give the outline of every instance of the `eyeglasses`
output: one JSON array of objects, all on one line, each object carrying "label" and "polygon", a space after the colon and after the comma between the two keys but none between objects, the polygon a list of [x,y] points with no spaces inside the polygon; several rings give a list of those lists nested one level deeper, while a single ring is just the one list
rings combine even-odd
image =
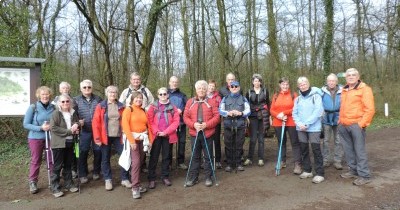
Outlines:
[{"label": "eyeglasses", "polygon": [[159,96],[166,96],[168,94],[166,93],[159,93]]},{"label": "eyeglasses", "polygon": [[70,101],[68,100],[64,100],[66,101],[61,101],[61,103],[64,103],[62,104],[66,103],[70,103]]},{"label": "eyeglasses", "polygon": [[238,88],[240,86],[232,85],[231,84],[230,88]]},{"label": "eyeglasses", "polygon": [[84,86],[83,89],[91,89],[93,87],[89,86]]}]

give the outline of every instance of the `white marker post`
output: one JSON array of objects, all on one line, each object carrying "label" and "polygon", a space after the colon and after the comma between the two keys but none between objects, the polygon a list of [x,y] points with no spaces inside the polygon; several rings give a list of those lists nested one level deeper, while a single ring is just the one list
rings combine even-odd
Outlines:
[{"label": "white marker post", "polygon": [[389,113],[389,110],[388,103],[385,103],[384,106],[384,111],[385,117],[388,117]]}]

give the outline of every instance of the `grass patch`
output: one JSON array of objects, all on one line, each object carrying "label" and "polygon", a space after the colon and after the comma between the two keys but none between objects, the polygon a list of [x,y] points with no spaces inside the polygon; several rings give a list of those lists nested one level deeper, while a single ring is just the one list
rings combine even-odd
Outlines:
[{"label": "grass patch", "polygon": [[29,167],[30,155],[29,149],[27,143],[14,139],[10,139],[8,140],[4,140],[0,141],[0,175],[1,179],[6,178],[14,177],[24,174],[26,175]]}]

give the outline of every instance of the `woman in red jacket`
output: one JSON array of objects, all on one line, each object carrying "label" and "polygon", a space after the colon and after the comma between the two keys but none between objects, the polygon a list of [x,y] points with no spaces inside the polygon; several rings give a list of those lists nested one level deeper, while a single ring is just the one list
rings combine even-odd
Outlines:
[{"label": "woman in red jacket", "polygon": [[[204,80],[200,80],[195,83],[196,96],[188,100],[185,107],[183,120],[189,129],[189,133],[191,137],[192,149],[193,152],[191,165],[189,165],[189,177],[185,185],[190,187],[198,182],[198,179],[202,150],[205,155],[205,164],[204,171],[206,180],[205,185],[209,188],[213,183],[211,177],[212,174],[211,161],[208,155],[209,151],[212,156],[213,146],[213,139],[212,137],[215,132],[215,128],[220,121],[220,118],[217,105],[215,101],[206,97],[208,87],[208,83]],[[206,147],[208,147],[208,152],[207,153]]]},{"label": "woman in red jacket", "polygon": [[[121,141],[122,134],[121,123],[122,115],[124,108],[123,104],[118,101],[118,88],[114,86],[108,86],[106,89],[106,94],[107,98],[97,105],[94,114],[92,121],[92,125],[94,141],[101,149],[102,155],[101,168],[105,182],[105,189],[109,191],[113,189],[112,180],[111,165],[110,167],[111,149],[113,144],[119,155],[122,153],[123,148],[122,139]],[[121,173],[121,185],[127,188],[131,188],[132,186],[129,180],[129,172],[120,167]]]},{"label": "woman in red jacket", "polygon": [[148,188],[153,190],[156,186],[155,184],[156,174],[156,170],[157,164],[161,150],[162,150],[162,162],[161,177],[163,184],[167,186],[171,186],[172,184],[169,178],[170,149],[170,144],[177,143],[178,138],[176,130],[178,127],[180,122],[180,118],[179,113],[176,107],[171,104],[169,100],[168,89],[163,87],[158,90],[158,96],[159,100],[155,101],[154,103],[150,104],[147,114],[148,119],[150,124],[151,124],[154,140],[152,145],[152,149],[150,153],[150,158],[148,167],[149,171],[148,177],[149,183]]},{"label": "woman in red jacket", "polygon": [[[283,140],[282,144],[282,148],[281,155],[282,153],[281,165],[282,169],[286,167],[286,144],[287,138],[286,131],[289,134],[291,142],[295,166],[294,167],[293,173],[297,174],[301,174],[302,171],[300,163],[301,162],[300,145],[298,138],[295,124],[292,116],[292,112],[294,104],[294,100],[298,94],[291,92],[288,79],[284,77],[279,80],[279,85],[280,89],[279,93],[275,93],[272,99],[270,113],[273,118],[273,127],[275,128],[275,132],[278,139],[278,147],[279,147],[281,139]],[[283,138],[281,137],[282,131],[282,122],[285,121],[285,128]]]}]

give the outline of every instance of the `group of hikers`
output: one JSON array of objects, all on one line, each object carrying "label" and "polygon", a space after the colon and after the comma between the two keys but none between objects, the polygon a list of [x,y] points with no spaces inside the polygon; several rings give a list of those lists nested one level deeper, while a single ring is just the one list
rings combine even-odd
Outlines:
[{"label": "group of hikers", "polygon": [[[337,170],[342,170],[344,160],[348,170],[341,174],[341,178],[354,178],[353,185],[363,185],[369,183],[371,179],[365,145],[365,129],[371,123],[375,110],[372,89],[360,80],[360,75],[357,69],[351,68],[345,72],[346,85],[342,86],[338,84],[338,76],[330,73],[323,88],[312,87],[307,77],[298,77],[297,82],[298,91],[291,91],[288,78],[281,78],[278,83],[280,89],[270,97],[260,74],[252,75],[252,88],[244,92],[232,72],[226,75],[226,84],[218,90],[215,80],[200,80],[195,83],[195,95],[188,99],[179,88],[179,78],[173,75],[169,80],[169,88],[162,87],[157,90],[157,100],[148,88],[141,84],[140,75],[135,72],[130,75],[130,85],[119,94],[117,86],[108,86],[105,90],[105,100],[93,93],[93,83],[89,80],[83,80],[80,84],[81,95],[70,97],[71,86],[66,82],[61,82],[59,87],[60,95],[51,100],[53,94],[50,88],[41,85],[36,91],[37,101],[29,107],[25,115],[23,125],[29,131],[28,140],[31,156],[29,175],[29,189],[32,194],[38,193],[38,177],[43,154],[45,149],[48,166],[50,190],[55,197],[62,197],[65,191],[77,192],[79,185],[89,182],[88,158],[89,150],[93,150],[93,166],[92,179],[97,180],[103,177],[106,190],[113,190],[113,180],[110,160],[113,146],[119,156],[125,149],[130,155],[130,167],[120,167],[121,186],[132,189],[132,196],[136,199],[141,198],[141,194],[156,187],[158,161],[161,152],[161,165],[160,180],[166,186],[171,186],[170,171],[172,165],[173,145],[176,144],[176,159],[178,168],[188,170],[184,185],[189,188],[199,182],[200,169],[203,167],[205,186],[209,187],[216,183],[215,169],[222,169],[223,163],[226,172],[241,171],[254,163],[261,167],[265,164],[265,155],[264,138],[272,120],[272,126],[275,130],[280,155],[275,161],[277,171],[288,166],[293,167],[293,172],[302,179],[311,178],[313,183],[319,183],[325,180],[324,168],[332,164]],[[191,154],[188,167],[185,163],[186,129],[190,132]],[[290,137],[293,160],[287,161],[286,154],[287,133]],[[248,154],[244,154],[243,146],[247,126],[250,139]],[[140,172],[147,173],[148,183],[146,187],[140,184]],[[221,133],[223,133],[226,164],[222,162]],[[329,147],[330,139],[334,140],[333,153]],[[314,162],[310,160],[310,143]],[[321,143],[321,130],[325,135]],[[150,153],[148,162],[145,153]],[[254,150],[257,144],[257,158]],[[64,186],[59,183],[62,177]]]}]

